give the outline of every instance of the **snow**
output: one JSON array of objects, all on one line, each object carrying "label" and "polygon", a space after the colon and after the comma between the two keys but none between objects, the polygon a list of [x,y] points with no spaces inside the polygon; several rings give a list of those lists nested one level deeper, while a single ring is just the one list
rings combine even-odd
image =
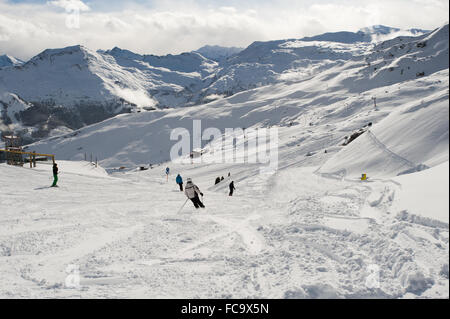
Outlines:
[{"label": "snow", "polygon": [[211,60],[213,60],[219,62],[228,58],[231,56],[240,52],[244,49],[243,48],[231,47],[224,47],[216,45],[206,45],[194,51]]},{"label": "snow", "polygon": [[0,68],[4,67],[17,66],[23,64],[24,62],[19,59],[6,54],[4,55],[0,55]]},{"label": "snow", "polygon": [[[96,167],[95,164],[87,162],[79,162],[59,160],[57,161],[59,173],[67,174],[76,174],[85,176],[106,177],[108,176],[107,172],[103,168],[99,166]],[[39,165],[32,170],[39,171],[52,171],[52,166],[50,162],[47,165],[47,163]]]},{"label": "snow", "polygon": [[6,93],[1,96],[2,101],[8,105],[8,107],[6,110],[6,115],[5,117],[9,119],[11,124],[13,123],[17,125],[18,121],[15,115],[20,112],[30,107],[27,103],[20,99],[17,95],[10,93]]},{"label": "snow", "polygon": [[330,32],[315,36],[302,38],[301,40],[306,41],[323,41],[347,44],[352,44],[360,42],[378,42],[394,38],[402,35],[405,36],[416,36],[430,32],[428,30],[416,29],[403,30],[386,26],[380,25],[374,25],[374,26],[363,28],[355,32],[344,31],[338,32]]},{"label": "snow", "polygon": [[449,161],[431,168],[420,172],[399,176],[393,179],[400,184],[400,190],[396,192],[394,205],[398,211],[406,211],[410,214],[449,223]]},{"label": "snow", "polygon": [[[1,251],[0,266],[2,270],[0,295],[4,297],[85,298],[123,297],[128,298],[224,298],[363,298],[370,297],[387,298],[448,297],[448,278],[443,270],[448,261],[448,162],[423,171],[368,183],[347,179],[335,180],[315,174],[317,166],[298,166],[295,158],[282,151],[281,158],[284,165],[274,174],[258,174],[258,165],[240,164],[186,164],[164,163],[146,171],[116,170],[110,175],[89,163],[58,160],[61,172],[58,189],[47,188],[51,181],[51,166],[42,164],[32,169],[0,165],[1,183],[0,203],[3,207],[0,242]],[[185,199],[173,180],[179,171],[185,179],[190,176],[204,193],[205,210],[196,211],[190,202],[177,214]],[[80,288],[65,287],[66,267],[73,264],[78,265],[80,272]],[[367,288],[368,266],[376,264],[380,269],[380,289]],[[227,196],[227,184],[234,179],[237,189],[233,197]],[[232,174],[216,186],[213,181],[217,175],[227,176],[227,171]],[[409,200],[421,192],[422,206]],[[406,209],[410,213],[427,219],[403,218]],[[164,172],[167,164],[172,173],[167,183]],[[421,207],[433,207],[433,211],[427,210],[422,216]],[[439,217],[446,209],[447,221]],[[367,216],[367,207],[377,214]]]},{"label": "snow", "polygon": [[[216,66],[216,62],[208,60],[196,53],[182,54],[178,56],[169,55],[165,57],[149,56],[141,56],[128,51],[117,48],[107,51],[94,51],[82,46],[79,45],[60,49],[47,49],[26,63],[17,68],[7,68],[0,70],[0,80],[5,91],[18,93],[23,99],[33,102],[42,102],[49,101],[65,107],[72,107],[85,103],[94,103],[101,104],[114,103],[123,106],[123,102],[117,100],[121,98],[127,102],[140,106],[154,106],[159,103],[164,107],[164,93],[180,93],[186,87],[199,84],[202,76],[209,75]],[[153,91],[160,91],[156,96],[152,96]],[[186,103],[185,97],[182,103]]]},{"label": "snow", "polygon": [[[422,164],[432,166],[448,160],[448,135],[449,127],[448,118],[449,114],[447,83],[448,71],[435,73],[430,79],[429,86],[418,99],[411,99],[401,106],[397,107],[386,117],[371,129],[346,146],[338,153],[321,167],[320,172],[330,174],[342,172],[346,175],[353,178],[365,173],[371,178],[392,176],[413,169]],[[443,85],[437,91],[433,91],[433,85]],[[406,93],[411,91],[407,88]]]},{"label": "snow", "polygon": [[[405,208],[415,215],[420,213],[414,204],[405,199],[426,188],[425,181],[434,182],[432,190],[439,190],[448,170],[448,163],[421,172],[395,177],[395,184],[388,180],[381,180],[371,184],[358,181],[331,179],[315,174],[316,166],[289,166],[278,170],[276,174],[254,174],[256,168],[245,164],[181,164],[169,163],[172,174],[166,183],[164,164],[145,171],[116,171],[110,175],[89,163],[58,160],[61,172],[58,189],[51,188],[51,165],[38,164],[37,168],[18,168],[1,164],[0,204],[3,208],[0,237],[1,257],[0,296],[8,298],[165,298],[364,298],[368,297],[387,298],[448,297],[448,278],[443,270],[448,264],[448,223],[419,223],[413,219],[398,219]],[[173,180],[179,171],[185,179],[190,176],[204,194],[205,209],[198,211],[189,203],[177,214],[185,199]],[[71,288],[65,285],[68,264],[79,266],[80,288]],[[380,268],[378,289],[367,287],[368,267],[375,264]],[[425,205],[444,209],[441,201],[449,195],[443,190],[427,200]],[[393,201],[386,195],[374,204],[370,198],[395,186],[399,187]],[[227,184],[234,179],[237,189],[233,197],[227,196]],[[377,212],[381,219],[363,216],[366,206]],[[232,174],[216,186],[213,181],[217,175],[225,175]],[[428,218],[438,218],[435,210]],[[440,182],[433,178],[440,175]]]}]

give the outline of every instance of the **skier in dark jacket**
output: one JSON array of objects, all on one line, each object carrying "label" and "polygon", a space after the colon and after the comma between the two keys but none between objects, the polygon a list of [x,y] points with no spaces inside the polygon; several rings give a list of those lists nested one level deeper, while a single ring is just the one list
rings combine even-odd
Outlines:
[{"label": "skier in dark jacket", "polygon": [[170,171],[169,167],[166,167],[166,171],[165,169],[166,175],[166,179],[168,182],[169,173]]},{"label": "skier in dark jacket", "polygon": [[183,182],[182,178],[180,174],[178,174],[176,178],[176,182],[179,186],[180,187],[180,191],[183,191]]},{"label": "skier in dark jacket", "polygon": [[56,163],[54,163],[53,166],[53,175],[54,179],[53,183],[51,187],[57,187],[58,177],[58,168]]},{"label": "skier in dark jacket", "polygon": [[185,194],[193,203],[196,209],[200,207],[205,208],[204,204],[200,201],[199,196],[199,195],[203,196],[203,194],[198,187],[194,184],[190,178],[188,178],[187,181],[185,189]]},{"label": "skier in dark jacket", "polygon": [[221,177],[217,177],[215,181],[215,184],[217,184],[221,181],[220,178]]},{"label": "skier in dark jacket", "polygon": [[230,189],[229,196],[232,196],[235,189],[234,182],[233,180],[229,185],[229,191]]},{"label": "skier in dark jacket", "polygon": [[224,180],[224,179],[223,175],[220,179],[220,181]]}]

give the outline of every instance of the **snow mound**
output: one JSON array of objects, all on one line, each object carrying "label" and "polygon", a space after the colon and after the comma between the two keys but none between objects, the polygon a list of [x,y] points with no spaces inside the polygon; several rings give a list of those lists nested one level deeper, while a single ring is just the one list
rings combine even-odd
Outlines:
[{"label": "snow mound", "polygon": [[446,223],[448,228],[449,218],[449,163],[448,161],[439,165],[420,172],[399,176],[392,179],[401,185],[400,189],[396,192],[393,206],[396,211],[403,212],[400,219],[414,221],[418,223],[431,225],[422,219],[422,223],[418,217],[414,218],[410,215],[418,216]]}]

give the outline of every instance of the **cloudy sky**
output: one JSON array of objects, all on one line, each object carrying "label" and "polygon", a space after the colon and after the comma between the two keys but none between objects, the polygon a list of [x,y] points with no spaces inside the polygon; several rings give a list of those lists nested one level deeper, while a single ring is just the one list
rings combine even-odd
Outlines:
[{"label": "cloudy sky", "polygon": [[133,0],[129,1],[113,0],[0,0],[0,55],[6,53],[25,60],[47,48],[57,48],[77,44],[81,44],[93,49],[109,49],[116,46],[140,53],[155,54],[179,53],[194,50],[206,44],[245,47],[254,41],[261,41],[274,39],[297,38],[335,31],[356,31],[360,28],[380,24],[406,29],[413,28],[433,29],[448,22],[448,0],[258,0]]}]

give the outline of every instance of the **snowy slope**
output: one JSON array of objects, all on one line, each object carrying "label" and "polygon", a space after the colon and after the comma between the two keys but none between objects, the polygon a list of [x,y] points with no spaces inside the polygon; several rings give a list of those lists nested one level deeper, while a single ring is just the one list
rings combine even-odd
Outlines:
[{"label": "snowy slope", "polygon": [[401,218],[407,220],[412,220],[416,219],[416,222],[424,224],[431,223],[434,221],[438,221],[449,224],[449,163],[448,161],[432,168],[412,174],[407,174],[400,176],[394,178],[394,181],[398,182],[400,187],[396,194],[393,207],[396,211],[401,212]]},{"label": "snowy slope", "polygon": [[[448,298],[448,222],[437,221],[435,212],[419,219],[418,207],[405,206],[403,199],[415,195],[426,179],[433,190],[443,185],[445,179],[440,178],[438,184],[432,175],[414,177],[427,171],[411,174],[411,181],[402,176],[395,184],[387,180],[371,184],[348,180],[329,179],[314,174],[315,169],[284,152],[280,157],[285,166],[272,175],[258,174],[258,167],[247,164],[232,165],[220,164],[169,164],[173,173],[167,183],[164,174],[165,165],[144,171],[117,172],[111,176],[93,175],[94,168],[90,163],[60,161],[59,189],[52,189],[50,167],[39,163],[36,169],[10,167],[0,163],[0,203],[3,207],[0,228],[0,296],[7,298],[313,298]],[[185,198],[173,180],[179,171],[185,179],[191,176],[204,194],[205,209],[197,212],[189,202],[182,208]],[[444,208],[449,197],[435,196],[424,200],[428,208]],[[71,274],[79,274],[79,287],[70,287],[66,281]],[[227,196],[228,183],[233,178],[237,188],[234,197]],[[217,185],[212,185],[216,176],[231,172],[231,176]],[[398,202],[391,203],[400,182],[401,186]],[[442,177],[445,172],[437,165],[435,173]]]},{"label": "snowy slope", "polygon": [[293,80],[302,80],[307,78],[331,67],[340,64],[364,53],[369,47],[365,44],[356,44],[346,45],[338,43],[324,42],[313,42],[297,40],[279,40],[267,42],[255,42],[244,50],[226,60],[221,69],[216,75],[213,83],[205,89],[206,95],[215,94],[228,96],[245,90],[275,83]]},{"label": "snowy slope", "polygon": [[19,59],[15,58],[6,54],[4,55],[0,55],[0,68],[4,67],[15,66],[23,64],[24,62]]},{"label": "snowy slope", "polygon": [[[46,136],[56,129],[62,126],[71,130],[103,120],[116,114],[144,109],[152,109],[156,107],[177,106],[188,104],[197,86],[203,87],[202,78],[209,75],[216,66],[215,62],[208,60],[196,53],[184,54],[177,56],[158,57],[152,56],[141,56],[117,48],[104,52],[95,52],[79,45],[60,49],[46,50],[23,65],[1,69],[0,74],[0,89],[2,96],[17,95],[27,104],[33,105],[25,111],[21,110],[15,115],[24,127],[32,127],[36,133],[33,138]],[[8,99],[1,98],[4,108],[8,107]],[[11,122],[6,118],[2,118],[3,124],[7,125]],[[15,129],[9,126],[9,130]]]},{"label": "snowy slope", "polygon": [[[141,104],[141,106],[160,107],[175,107],[188,105],[197,101],[192,101],[194,92],[202,89],[204,85],[203,80],[214,72],[217,67],[217,63],[207,59],[197,53],[183,53],[179,55],[156,56],[152,55],[139,55],[116,47],[114,49],[103,52],[106,56],[112,56],[116,63],[126,72],[138,78],[144,90],[144,95],[151,96],[154,102]],[[130,100],[137,94],[129,92]],[[120,83],[115,84],[125,85],[128,82]]]},{"label": "snowy slope", "polygon": [[4,69],[0,73],[0,78],[2,85],[6,91],[16,92],[19,88],[20,95],[26,100],[33,102],[45,102],[72,107],[78,104],[101,103],[110,103],[114,107],[121,106],[118,96],[114,94],[115,84],[119,81],[127,83],[126,88],[132,91],[140,90],[139,83],[125,74],[111,61],[107,61],[103,56],[82,46],[74,46],[61,49],[47,49],[20,67]]},{"label": "snowy slope", "polygon": [[402,30],[398,28],[394,28],[386,26],[380,25],[374,25],[374,26],[363,28],[356,32],[350,32],[346,31],[340,32],[328,32],[320,35],[309,37],[305,37],[300,40],[307,41],[326,41],[344,43],[349,44],[359,42],[378,42],[381,40],[386,40],[390,38],[394,38],[401,35],[405,36],[407,35],[416,36],[430,32],[428,30],[416,29]]},{"label": "snowy slope", "polygon": [[[343,147],[341,151],[331,158],[321,167],[320,172],[327,174],[344,174],[350,177],[357,177],[364,173],[371,177],[394,176],[403,172],[410,172],[439,164],[448,159],[449,130],[448,83],[448,70],[439,72],[428,79],[416,80],[416,85],[422,86],[426,88],[422,93],[408,102],[396,108],[385,118],[368,131],[347,146]],[[403,94],[409,94],[413,88],[406,86]],[[380,105],[380,109],[385,107]]]},{"label": "snowy slope", "polygon": [[[188,53],[177,56],[168,55],[164,57],[150,56],[141,56],[128,51],[117,48],[107,51],[101,51],[95,52],[80,45],[61,49],[47,49],[20,67],[3,69],[0,73],[0,79],[3,90],[11,92],[20,92],[21,97],[31,102],[44,102],[71,107],[81,104],[98,103],[108,103],[115,107],[123,105],[123,101],[142,107],[151,107],[157,104],[159,95],[163,95],[180,93],[201,81],[202,77],[209,75],[216,68],[216,63],[206,59],[196,53]],[[159,92],[158,96],[153,97],[152,91]],[[187,103],[188,95],[182,102]],[[162,102],[161,106],[167,105]],[[169,104],[167,106],[178,106]]]},{"label": "snowy slope", "polygon": [[[418,86],[426,88],[426,92],[398,108],[371,130],[346,147],[321,167],[321,173],[331,174],[335,173],[355,176],[364,173],[386,176],[396,175],[400,173],[438,164],[448,159],[448,55],[448,24],[426,36],[415,38],[398,38],[383,43],[374,48],[375,52],[368,56],[366,60],[371,65],[362,70],[371,77],[371,81],[364,81],[356,75],[351,78],[352,82],[347,81],[349,86],[355,85],[359,91],[361,86],[370,88],[374,83],[381,82],[386,85],[398,81],[402,78],[419,78],[427,74],[434,73],[431,77],[416,81]],[[394,95],[395,86],[385,91]],[[400,50],[406,50],[405,54],[399,56]],[[373,68],[374,72],[370,75],[368,68]],[[435,72],[446,67],[446,71]],[[389,60],[382,58],[388,56]]]},{"label": "snowy slope", "polygon": [[31,106],[31,105],[27,103],[14,94],[8,93],[4,93],[0,99],[0,103],[2,106],[0,109],[2,112],[2,116],[4,124],[8,125],[15,124],[19,122],[19,118],[17,116],[18,113],[25,110]]},{"label": "snowy slope", "polygon": [[219,62],[224,60],[231,56],[236,54],[242,51],[243,49],[244,48],[230,47],[225,47],[214,45],[213,46],[209,45],[206,45],[194,51],[211,60],[213,60]]},{"label": "snowy slope", "polygon": [[[348,61],[362,62],[363,58],[369,66],[364,70],[357,69],[365,76],[353,76],[351,71],[347,73],[349,77],[347,85],[351,85],[352,81],[366,80],[367,76],[383,78],[386,70],[400,72],[401,76],[394,78],[389,74],[391,82],[384,85],[411,78],[427,69],[430,74],[445,67],[445,59],[448,59],[448,25],[429,34],[424,31],[415,33],[416,37],[401,36],[381,43],[374,47],[372,43],[372,37],[385,35],[398,30],[376,27],[355,33],[348,32],[330,33],[308,38],[271,41],[267,42],[255,42],[246,49],[226,60],[221,70],[217,73],[216,80],[205,90],[207,94],[230,95],[248,89],[283,81],[302,80],[335,66],[341,65]],[[424,50],[422,46],[417,47],[418,41],[422,39],[425,43],[429,37],[432,43],[439,42],[442,48],[432,46]],[[419,64],[424,67],[423,70],[416,69],[413,62],[421,60]],[[424,56],[428,58],[430,66],[425,66]],[[434,58],[435,49],[438,56]],[[404,60],[398,58],[399,54]]]}]

